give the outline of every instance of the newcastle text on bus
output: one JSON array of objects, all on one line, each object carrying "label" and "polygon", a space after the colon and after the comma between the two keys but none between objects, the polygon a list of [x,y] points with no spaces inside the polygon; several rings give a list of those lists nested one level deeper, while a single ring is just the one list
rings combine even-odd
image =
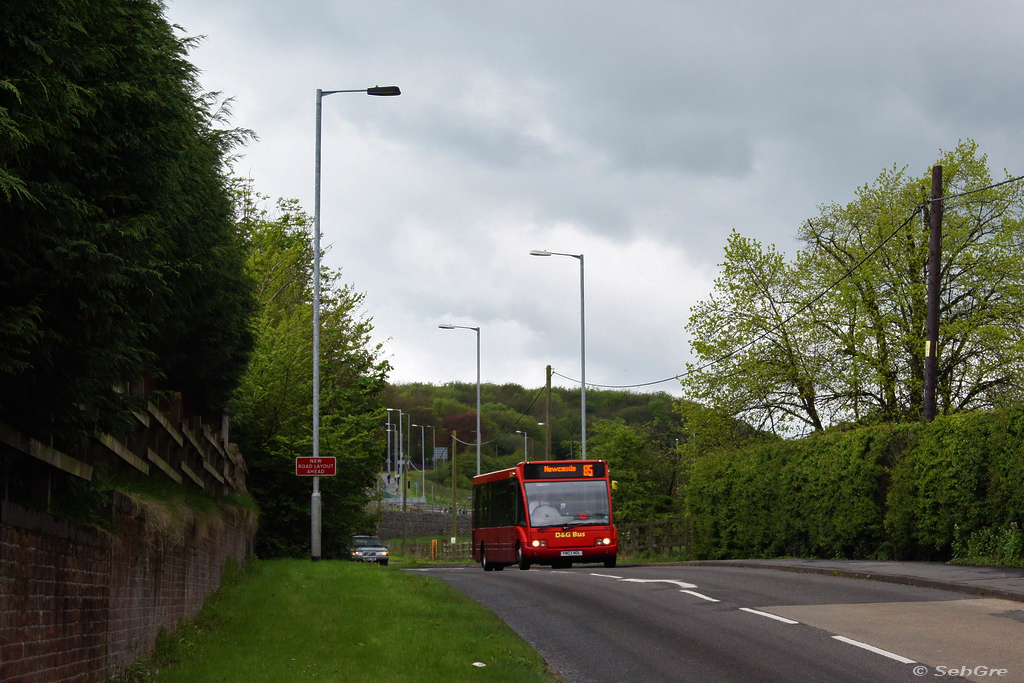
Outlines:
[{"label": "newcastle text on bus", "polygon": [[515,563],[524,571],[534,564],[550,565],[555,568],[567,568],[576,562],[601,562],[608,568],[615,567],[618,549],[618,539],[612,516],[611,483],[607,462],[599,460],[574,460],[570,461],[538,461],[521,463],[514,467],[476,476],[473,481],[473,559],[481,563],[485,571],[500,570]]}]

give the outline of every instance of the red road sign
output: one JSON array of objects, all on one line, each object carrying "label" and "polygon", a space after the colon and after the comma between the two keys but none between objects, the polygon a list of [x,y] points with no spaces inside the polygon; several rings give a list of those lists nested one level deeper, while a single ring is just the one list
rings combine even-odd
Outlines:
[{"label": "red road sign", "polygon": [[296,457],[296,476],[336,476],[336,457]]}]

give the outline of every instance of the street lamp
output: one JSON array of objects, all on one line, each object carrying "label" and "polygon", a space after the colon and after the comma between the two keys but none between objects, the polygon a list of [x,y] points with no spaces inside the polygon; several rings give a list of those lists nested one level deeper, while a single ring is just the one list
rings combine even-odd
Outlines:
[{"label": "street lamp", "polygon": [[[336,90],[330,91],[316,90],[315,170],[314,215],[314,253],[313,350],[313,392],[312,425],[313,433],[312,454],[314,458],[319,457],[319,440],[320,424],[319,407],[320,373],[319,355],[320,341],[320,221],[322,99],[324,95],[347,92],[364,92],[369,95],[382,96],[396,96],[402,93],[397,86],[376,86],[371,88],[355,90]],[[319,487],[319,477],[314,476],[311,503],[311,561],[321,560],[321,497]]]},{"label": "street lamp", "polygon": [[438,326],[441,329],[462,329],[475,330],[477,337],[477,382],[476,405],[476,458],[477,456],[476,471],[478,476],[481,472],[481,386],[480,363],[480,327],[475,327],[443,324]]},{"label": "street lamp", "polygon": [[585,368],[585,351],[586,345],[584,291],[584,255],[554,252],[543,250],[533,250],[529,253],[533,256],[550,256],[554,255],[565,256],[578,259],[580,264],[580,308],[581,330],[581,443],[581,459],[586,459],[586,391]]},{"label": "street lamp", "polygon": [[386,408],[390,420],[390,412],[398,412],[398,418],[396,440],[396,445],[395,472],[400,484],[404,484],[403,472],[404,452],[404,447],[402,437],[402,428],[403,412],[399,409]]},{"label": "street lamp", "polygon": [[391,439],[392,431],[390,421],[390,413],[387,413],[387,421],[386,425],[387,433],[387,448],[386,450],[388,475],[390,476],[391,470]]},{"label": "street lamp", "polygon": [[517,434],[522,434],[524,439],[524,459],[527,463],[529,461],[528,456],[528,436],[526,431],[515,430]]},{"label": "street lamp", "polygon": [[420,427],[421,431],[421,470],[423,486],[424,500],[424,504],[426,504],[425,471],[425,428],[430,427],[433,431],[433,427],[428,425],[412,425],[412,427]]},{"label": "street lamp", "polygon": [[[407,497],[409,482],[405,478],[410,470],[410,461],[412,450],[412,429],[413,425],[411,421],[411,413],[404,413],[408,420],[409,427],[408,430],[408,447],[403,462],[403,467],[402,510],[404,514],[407,510]],[[403,514],[403,544],[406,536],[405,530],[407,523]]]}]

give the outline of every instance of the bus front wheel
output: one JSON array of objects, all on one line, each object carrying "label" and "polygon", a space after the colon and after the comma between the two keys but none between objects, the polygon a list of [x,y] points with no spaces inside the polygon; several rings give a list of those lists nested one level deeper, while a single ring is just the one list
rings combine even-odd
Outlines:
[{"label": "bus front wheel", "polygon": [[521,545],[517,543],[516,548],[516,554],[518,565],[520,570],[529,570],[532,564],[525,558],[522,547]]}]

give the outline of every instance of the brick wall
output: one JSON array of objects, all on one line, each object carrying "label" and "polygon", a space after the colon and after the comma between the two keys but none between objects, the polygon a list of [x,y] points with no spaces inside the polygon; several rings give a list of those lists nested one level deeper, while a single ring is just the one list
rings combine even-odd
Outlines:
[{"label": "brick wall", "polygon": [[256,522],[237,516],[215,529],[197,530],[179,543],[148,537],[143,522],[123,498],[114,506],[119,532],[113,536],[4,501],[0,505],[0,680],[8,683],[79,682],[105,681],[122,666],[149,652],[162,625],[172,630],[180,619],[196,617],[206,596],[219,587],[222,569],[229,556],[241,566],[250,555]]}]

